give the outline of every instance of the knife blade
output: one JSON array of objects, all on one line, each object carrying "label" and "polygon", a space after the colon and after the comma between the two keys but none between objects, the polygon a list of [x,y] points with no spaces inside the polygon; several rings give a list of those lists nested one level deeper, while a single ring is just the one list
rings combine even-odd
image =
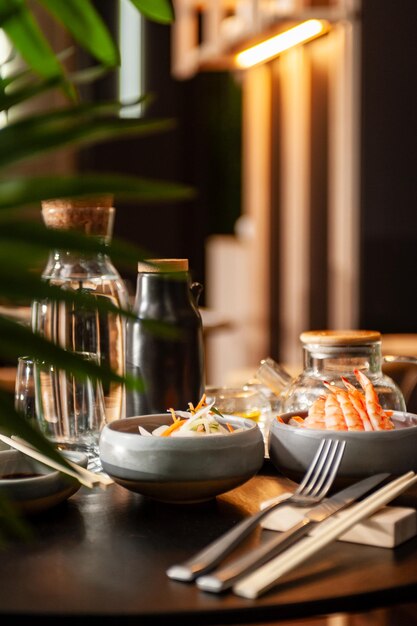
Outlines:
[{"label": "knife blade", "polygon": [[288,530],[281,533],[240,557],[209,574],[201,576],[196,579],[197,586],[202,590],[217,593],[221,592],[229,588],[243,576],[248,574],[254,569],[285,550],[301,538],[309,533],[311,529],[354,502],[369,492],[388,477],[390,473],[380,473],[361,480],[336,493],[308,511],[302,519]]}]

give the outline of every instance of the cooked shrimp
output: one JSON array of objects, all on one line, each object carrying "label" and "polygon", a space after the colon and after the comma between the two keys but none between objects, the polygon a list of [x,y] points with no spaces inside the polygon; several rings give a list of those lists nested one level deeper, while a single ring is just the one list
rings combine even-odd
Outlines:
[{"label": "cooked shrimp", "polygon": [[308,416],[304,419],[304,426],[307,428],[322,429],[326,429],[324,413],[326,396],[319,396],[313,403],[309,408],[308,412]]},{"label": "cooked shrimp", "polygon": [[365,403],[365,399],[362,393],[348,380],[344,377],[341,378],[347,389],[352,403],[359,415],[362,421],[363,425],[365,431],[370,431],[374,430],[371,423],[367,412]]},{"label": "cooked shrimp", "polygon": [[324,416],[326,429],[337,430],[348,430],[348,428],[341,407],[335,394],[330,392],[326,397],[324,411]]},{"label": "cooked shrimp", "polygon": [[345,421],[349,431],[364,431],[364,425],[360,415],[356,409],[349,395],[349,393],[343,390],[336,390],[336,397],[339,402],[340,406],[342,410]]},{"label": "cooked shrimp", "polygon": [[325,386],[336,396],[343,414],[348,430],[364,430],[363,422],[359,413],[355,407],[348,392],[334,385],[324,382]]},{"label": "cooked shrimp", "polygon": [[366,407],[370,420],[374,430],[389,430],[394,428],[390,418],[384,411],[379,403],[379,400],[376,392],[371,382],[361,370],[354,369],[354,374],[364,390]]}]

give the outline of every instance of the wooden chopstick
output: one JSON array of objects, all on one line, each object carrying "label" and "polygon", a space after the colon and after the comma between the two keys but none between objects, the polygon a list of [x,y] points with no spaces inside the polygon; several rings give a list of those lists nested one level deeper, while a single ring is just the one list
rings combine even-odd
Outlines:
[{"label": "wooden chopstick", "polygon": [[363,519],[371,515],[417,482],[417,475],[413,472],[408,472],[378,490],[353,507],[343,518],[330,520],[326,526],[326,532],[303,539],[280,555],[259,568],[237,583],[233,588],[234,593],[245,598],[255,599],[277,584],[278,579],[347,531],[354,525]]},{"label": "wooden chopstick", "polygon": [[[73,468],[75,472],[85,477],[86,480],[92,483],[92,487],[96,484],[103,488],[107,487],[114,483],[114,480],[107,475],[102,473],[97,472],[93,472],[74,462],[67,458],[66,459],[67,463]],[[12,435],[12,440],[33,450],[35,449],[29,443],[17,436]]]},{"label": "wooden chopstick", "polygon": [[79,481],[83,485],[89,488],[93,488],[97,483],[100,487],[105,488],[114,482],[110,477],[102,474],[95,473],[67,459],[71,469],[51,459],[42,453],[35,449],[25,441],[18,437],[14,436],[10,438],[0,433],[0,440],[7,444],[11,447],[33,458],[38,461],[72,477]]},{"label": "wooden chopstick", "polygon": [[11,447],[59,471],[67,474],[78,480],[82,484],[87,487],[92,488],[93,484],[91,481],[81,476],[78,471],[72,470],[50,459],[26,444],[21,443],[4,435],[0,434],[0,440],[7,444]]},{"label": "wooden chopstick", "polygon": [[107,475],[99,472],[96,473],[89,470],[88,469],[78,465],[70,460],[71,459],[66,459],[69,464],[81,474],[85,476],[88,480],[89,477],[94,484],[98,484],[100,487],[105,488],[113,484],[114,484],[114,480]]}]

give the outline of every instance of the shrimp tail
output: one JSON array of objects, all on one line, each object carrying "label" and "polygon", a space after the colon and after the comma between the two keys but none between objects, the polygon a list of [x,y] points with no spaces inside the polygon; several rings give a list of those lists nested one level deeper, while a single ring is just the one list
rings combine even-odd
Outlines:
[{"label": "shrimp tail", "polygon": [[372,383],[368,377],[361,371],[357,369],[354,369],[354,373],[364,391],[366,408],[371,423],[374,430],[392,430],[394,427],[389,415],[385,413],[379,402],[378,396]]}]

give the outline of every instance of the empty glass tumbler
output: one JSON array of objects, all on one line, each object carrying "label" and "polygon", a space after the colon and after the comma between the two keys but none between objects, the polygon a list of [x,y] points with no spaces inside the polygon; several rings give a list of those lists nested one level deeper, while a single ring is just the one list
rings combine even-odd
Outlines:
[{"label": "empty glass tumbler", "polygon": [[[90,468],[101,468],[98,444],[101,430],[106,422],[106,416],[104,398],[101,382],[66,372],[46,363],[27,357],[19,357],[15,387],[15,408],[39,430],[48,439],[60,449],[80,451],[88,455]],[[86,360],[95,361],[90,354],[79,354]]]}]

